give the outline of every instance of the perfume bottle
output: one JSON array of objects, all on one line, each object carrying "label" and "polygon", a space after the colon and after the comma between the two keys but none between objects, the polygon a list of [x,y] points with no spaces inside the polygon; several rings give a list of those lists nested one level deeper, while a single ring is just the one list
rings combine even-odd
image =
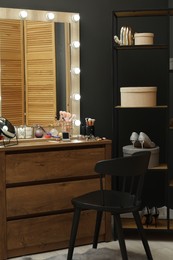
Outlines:
[{"label": "perfume bottle", "polygon": [[42,138],[44,133],[42,128],[38,125],[35,130],[35,137],[38,138]]}]

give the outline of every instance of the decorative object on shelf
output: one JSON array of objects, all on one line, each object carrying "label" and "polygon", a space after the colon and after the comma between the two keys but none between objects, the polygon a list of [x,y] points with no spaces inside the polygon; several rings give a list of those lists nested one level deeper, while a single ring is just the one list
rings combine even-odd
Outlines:
[{"label": "decorative object on shelf", "polygon": [[130,141],[132,142],[133,146],[133,147],[142,148],[152,148],[156,147],[156,144],[152,141],[151,140],[148,135],[143,132],[140,132],[139,135],[135,132],[132,132],[131,136],[130,137]]},{"label": "decorative object on shelf", "polygon": [[135,33],[134,36],[134,44],[137,45],[153,45],[154,39],[154,34],[152,33]]},{"label": "decorative object on shelf", "polygon": [[149,151],[151,152],[150,159],[148,167],[149,169],[155,167],[157,167],[159,164],[159,152],[160,148],[157,146],[153,148],[137,148],[132,146],[134,145],[126,145],[128,146],[123,146],[123,156],[131,156],[133,153],[138,152],[142,150],[143,151]]},{"label": "decorative object on shelf", "polygon": [[120,33],[120,37],[119,39],[117,35],[114,36],[114,41],[119,45],[133,45],[134,40],[133,42],[133,40],[134,38],[131,27],[129,27],[123,26],[122,28],[121,26]]},{"label": "decorative object on shelf", "polygon": [[120,88],[121,96],[121,106],[124,107],[152,107],[156,106],[156,101],[157,87],[153,86],[149,87],[122,87]]}]

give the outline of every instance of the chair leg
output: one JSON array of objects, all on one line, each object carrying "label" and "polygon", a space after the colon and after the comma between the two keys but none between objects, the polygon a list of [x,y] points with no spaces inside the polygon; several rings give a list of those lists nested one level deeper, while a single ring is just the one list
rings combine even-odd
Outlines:
[{"label": "chair leg", "polygon": [[144,247],[146,254],[149,260],[153,260],[153,259],[150,249],[145,233],[145,231],[143,227],[139,213],[140,212],[133,212],[133,214],[138,230],[139,233]]},{"label": "chair leg", "polygon": [[113,216],[113,240],[116,241],[118,240],[116,228],[116,221],[114,215]]},{"label": "chair leg", "polygon": [[67,256],[67,260],[72,260],[73,254],[75,243],[77,233],[79,222],[81,210],[77,208],[76,207],[74,213],[73,218],[71,232],[69,244],[68,254]]},{"label": "chair leg", "polygon": [[103,212],[101,211],[97,211],[96,221],[95,230],[93,241],[93,248],[97,248],[99,233],[101,224]]},{"label": "chair leg", "polygon": [[121,221],[120,216],[119,214],[115,214],[113,215],[114,219],[114,224],[116,225],[115,229],[116,227],[116,234],[117,234],[120,247],[122,258],[122,260],[128,260],[127,252],[125,242],[123,231],[122,225]]}]

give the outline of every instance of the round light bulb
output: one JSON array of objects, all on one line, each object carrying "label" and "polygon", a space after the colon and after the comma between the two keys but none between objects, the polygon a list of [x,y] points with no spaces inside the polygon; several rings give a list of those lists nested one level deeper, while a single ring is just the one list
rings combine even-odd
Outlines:
[{"label": "round light bulb", "polygon": [[78,14],[76,14],[72,16],[72,21],[77,22],[80,20],[80,15]]},{"label": "round light bulb", "polygon": [[75,94],[73,94],[73,96],[74,100],[79,101],[81,99],[81,95],[77,93]]},{"label": "round light bulb", "polygon": [[54,13],[50,12],[51,13],[47,13],[46,16],[47,20],[54,20],[55,16]]},{"label": "round light bulb", "polygon": [[73,41],[71,44],[71,46],[75,48],[79,48],[80,46],[80,42],[78,41]]},{"label": "round light bulb", "polygon": [[72,74],[73,73],[77,75],[80,74],[80,68],[73,68],[72,70]]},{"label": "round light bulb", "polygon": [[75,120],[74,124],[76,125],[74,126],[80,126],[81,125],[81,121],[79,120]]},{"label": "round light bulb", "polygon": [[20,10],[19,16],[23,19],[25,19],[28,15],[27,11],[23,10],[21,12]]}]

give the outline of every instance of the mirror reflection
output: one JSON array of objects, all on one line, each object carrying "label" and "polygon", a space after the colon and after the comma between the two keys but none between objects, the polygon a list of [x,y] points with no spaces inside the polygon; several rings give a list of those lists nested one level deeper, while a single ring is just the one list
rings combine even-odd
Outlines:
[{"label": "mirror reflection", "polygon": [[[0,81],[1,85],[0,90],[1,102],[0,107],[2,116],[7,118],[15,125],[31,125],[38,124],[43,125],[54,124],[55,118],[59,116],[59,111],[64,110],[76,115],[76,120],[80,119],[80,101],[73,98],[76,94],[80,95],[80,73],[73,73],[76,69],[80,72],[79,55],[80,44],[79,41],[79,14],[28,10],[0,8],[0,32],[1,36],[0,49],[0,58],[1,74]],[[79,125],[74,132],[79,133]]]}]

